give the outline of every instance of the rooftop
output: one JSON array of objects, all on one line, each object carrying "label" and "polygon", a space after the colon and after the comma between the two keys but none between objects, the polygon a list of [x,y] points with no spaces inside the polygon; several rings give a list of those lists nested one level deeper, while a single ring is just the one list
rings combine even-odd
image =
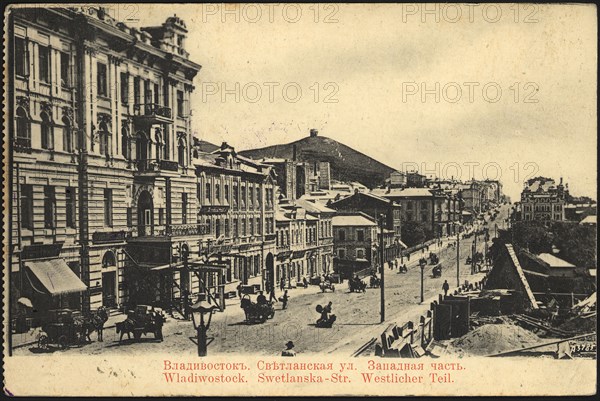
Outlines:
[{"label": "rooftop", "polygon": [[540,259],[551,267],[568,268],[576,267],[575,266],[551,254],[547,253],[542,253],[538,255],[539,260]]},{"label": "rooftop", "polygon": [[371,194],[381,197],[433,197],[434,195],[430,189],[426,188],[404,188],[406,189],[394,188],[389,189],[381,188],[376,188],[371,191]]},{"label": "rooftop", "polygon": [[332,218],[332,222],[333,226],[364,226],[375,227],[378,225],[374,221],[368,218],[362,214],[353,214],[351,215],[337,215]]}]

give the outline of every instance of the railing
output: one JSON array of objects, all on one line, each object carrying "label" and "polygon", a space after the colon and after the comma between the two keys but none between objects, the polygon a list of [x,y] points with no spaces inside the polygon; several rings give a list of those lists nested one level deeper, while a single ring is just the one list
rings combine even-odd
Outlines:
[{"label": "railing", "polygon": [[154,103],[148,103],[144,104],[135,104],[133,108],[135,116],[154,117],[162,117],[170,119],[172,118],[172,113],[171,108],[167,107]]},{"label": "railing", "polygon": [[199,235],[205,235],[210,233],[208,225],[198,224],[181,224],[179,225],[170,225],[164,226],[157,230],[157,236],[176,236]]},{"label": "railing", "polygon": [[16,137],[14,141],[14,149],[17,151],[31,151],[31,138],[20,137]]}]

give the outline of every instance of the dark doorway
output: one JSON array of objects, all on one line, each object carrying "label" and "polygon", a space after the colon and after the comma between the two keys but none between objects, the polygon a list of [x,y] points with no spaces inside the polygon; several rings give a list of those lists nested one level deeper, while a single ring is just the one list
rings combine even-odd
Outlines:
[{"label": "dark doorway", "polygon": [[148,191],[144,189],[141,193],[138,200],[138,236],[149,236],[153,234],[153,202],[152,197]]}]

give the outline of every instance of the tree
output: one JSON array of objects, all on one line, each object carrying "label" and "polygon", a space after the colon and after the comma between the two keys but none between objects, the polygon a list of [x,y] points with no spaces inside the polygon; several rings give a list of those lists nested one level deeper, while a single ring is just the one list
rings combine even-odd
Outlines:
[{"label": "tree", "polygon": [[403,242],[409,247],[417,245],[433,238],[433,232],[431,228],[427,225],[423,223],[414,221],[409,221],[407,222],[403,222],[401,230],[401,237]]}]

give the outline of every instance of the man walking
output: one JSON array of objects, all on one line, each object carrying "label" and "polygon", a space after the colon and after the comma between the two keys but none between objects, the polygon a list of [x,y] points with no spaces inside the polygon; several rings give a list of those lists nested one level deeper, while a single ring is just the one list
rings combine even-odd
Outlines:
[{"label": "man walking", "polygon": [[449,285],[446,279],[443,284],[442,288],[444,292],[444,296],[448,296],[447,295],[449,289]]}]

